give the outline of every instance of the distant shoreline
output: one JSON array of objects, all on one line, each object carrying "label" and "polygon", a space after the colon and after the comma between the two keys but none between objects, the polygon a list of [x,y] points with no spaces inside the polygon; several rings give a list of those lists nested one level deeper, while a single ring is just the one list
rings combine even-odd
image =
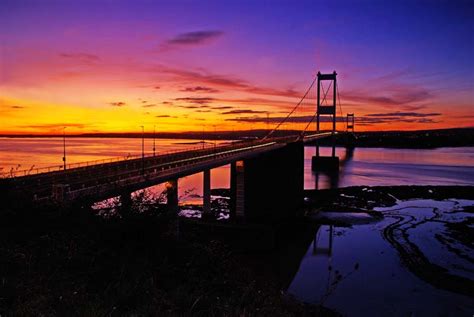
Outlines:
[{"label": "distant shoreline", "polygon": [[[474,146],[474,128],[453,128],[451,129],[419,130],[411,131],[379,131],[357,132],[354,134],[356,138],[354,146],[359,147],[413,148],[459,147]],[[247,130],[243,131],[228,131],[204,132],[175,132],[143,133],[94,133],[74,134],[66,135],[67,138],[138,138],[175,139],[198,140],[245,140],[261,138],[268,134],[268,130]],[[1,138],[63,138],[62,134],[49,135],[43,134],[0,134]],[[345,134],[339,134],[336,137],[336,145],[347,145],[347,139]],[[273,135],[277,137],[284,136],[297,133],[297,131],[276,131]],[[329,145],[333,142],[330,138],[319,141],[321,145]]]}]

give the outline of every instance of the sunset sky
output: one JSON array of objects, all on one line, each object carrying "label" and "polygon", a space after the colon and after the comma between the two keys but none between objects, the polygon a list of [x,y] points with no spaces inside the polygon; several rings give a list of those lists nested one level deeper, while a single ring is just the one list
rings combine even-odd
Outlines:
[{"label": "sunset sky", "polygon": [[[284,116],[299,100],[317,73],[337,71],[343,116],[348,112],[356,113],[356,130],[426,129],[474,126],[474,1],[466,1],[145,1],[41,1],[1,0],[0,5],[0,133],[58,133],[67,125],[69,133],[96,132],[138,132],[142,124],[150,132],[155,124],[158,131],[218,130],[262,128]],[[307,117],[315,110],[313,98],[296,116]]]}]

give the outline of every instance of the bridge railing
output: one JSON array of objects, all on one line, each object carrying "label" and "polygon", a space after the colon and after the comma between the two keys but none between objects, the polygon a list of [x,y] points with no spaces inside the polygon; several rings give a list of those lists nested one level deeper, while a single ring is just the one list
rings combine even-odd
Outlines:
[{"label": "bridge railing", "polygon": [[[9,171],[0,173],[0,179],[11,178],[34,175],[53,172],[64,171],[64,165],[56,165],[44,167],[40,167],[31,169],[13,170],[13,169]],[[66,164],[66,170],[109,163],[119,162],[137,159],[141,159],[143,155],[139,154],[137,155],[130,155],[110,158],[104,159],[73,163]],[[190,151],[202,149],[211,149],[217,147],[214,145],[204,144],[199,146],[173,150],[161,151],[155,155],[151,154],[145,154],[144,157],[147,158],[156,157]],[[224,146],[228,146],[227,142]]]}]

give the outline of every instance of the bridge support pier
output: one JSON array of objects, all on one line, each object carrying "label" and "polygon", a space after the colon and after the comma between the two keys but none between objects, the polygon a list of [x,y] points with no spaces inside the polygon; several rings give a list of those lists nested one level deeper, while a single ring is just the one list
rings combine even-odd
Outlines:
[{"label": "bridge support pier", "polygon": [[232,164],[231,171],[231,185],[232,215],[236,218],[242,218],[250,222],[271,222],[293,217],[297,215],[303,203],[304,194],[304,148],[302,142],[289,144],[283,148]]},{"label": "bridge support pier", "polygon": [[231,190],[230,215],[231,219],[244,219],[245,215],[245,178],[244,161],[237,161],[231,163]]},{"label": "bridge support pier", "polygon": [[334,172],[338,170],[339,168],[339,157],[335,156],[313,156],[312,159],[312,170],[315,171],[327,171]]},{"label": "bridge support pier", "polygon": [[176,214],[177,214],[179,210],[178,205],[179,201],[178,194],[178,181],[179,180],[175,179],[167,182],[166,185],[167,206],[168,212]]},{"label": "bridge support pier", "polygon": [[120,205],[119,212],[123,219],[124,218],[129,218],[132,213],[132,203],[133,205],[132,198],[132,192],[128,191],[122,191],[120,195]]},{"label": "bridge support pier", "polygon": [[211,216],[211,171],[212,170],[208,169],[203,171],[203,218],[210,218]]}]

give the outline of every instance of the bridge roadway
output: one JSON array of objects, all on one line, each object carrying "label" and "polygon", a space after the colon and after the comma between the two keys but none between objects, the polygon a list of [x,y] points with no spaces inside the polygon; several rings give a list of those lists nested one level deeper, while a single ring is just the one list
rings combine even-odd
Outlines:
[{"label": "bridge roadway", "polygon": [[[235,142],[231,144],[194,150],[187,150],[171,154],[166,154],[106,163],[32,175],[23,176],[5,179],[0,179],[0,187],[6,194],[7,199],[13,199],[20,203],[48,204],[59,200],[90,202],[94,202],[120,195],[120,193],[130,192],[151,186],[224,165],[284,147],[288,144],[300,141],[298,137],[293,136],[261,140],[243,141]],[[330,136],[332,132],[325,132],[307,135],[301,141],[306,142]]]}]

